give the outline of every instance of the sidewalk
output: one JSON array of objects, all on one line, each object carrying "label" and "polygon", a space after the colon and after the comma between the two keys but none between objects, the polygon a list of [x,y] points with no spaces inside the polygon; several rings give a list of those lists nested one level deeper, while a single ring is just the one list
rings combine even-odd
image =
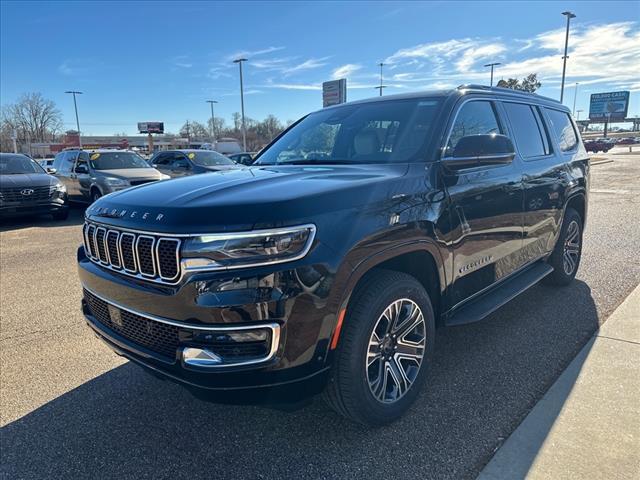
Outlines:
[{"label": "sidewalk", "polygon": [[581,351],[519,426],[501,447],[479,475],[477,480],[552,479],[640,479],[640,285],[625,300]]}]

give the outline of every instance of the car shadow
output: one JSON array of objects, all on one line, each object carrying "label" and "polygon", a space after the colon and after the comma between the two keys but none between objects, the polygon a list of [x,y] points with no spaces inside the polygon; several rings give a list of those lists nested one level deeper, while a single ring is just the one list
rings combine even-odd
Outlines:
[{"label": "car shadow", "polygon": [[59,227],[81,225],[84,221],[84,213],[87,205],[74,204],[70,204],[69,217],[65,220],[55,220],[49,215],[35,215],[16,217],[4,218],[0,219],[0,232],[12,231],[17,230],[34,227]]},{"label": "car shadow", "polygon": [[156,379],[129,362],[81,385],[1,429],[2,473],[8,478],[79,478],[83,477],[180,478],[428,478],[474,478],[504,440],[514,430],[599,326],[598,314],[588,286],[578,280],[568,287],[560,289],[536,286],[513,300],[481,323],[439,330],[436,351],[428,384],[410,412],[394,424],[373,430],[350,422],[333,413],[318,400],[300,410],[288,413],[263,407],[218,405],[197,400],[178,385]]}]

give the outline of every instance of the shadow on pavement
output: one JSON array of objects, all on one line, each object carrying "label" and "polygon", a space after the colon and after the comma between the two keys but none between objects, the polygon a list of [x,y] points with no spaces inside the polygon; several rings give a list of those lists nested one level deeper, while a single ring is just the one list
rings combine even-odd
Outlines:
[{"label": "shadow on pavement", "polygon": [[129,363],[108,372],[63,395],[1,429],[2,473],[9,478],[149,477],[154,478],[393,478],[474,478],[504,440],[513,431],[598,327],[598,315],[587,284],[577,281],[562,290],[537,285],[481,323],[439,331],[431,380],[412,410],[397,423],[380,429],[368,429],[351,423],[332,413],[319,400],[297,412],[287,413],[260,407],[214,405],[197,400],[179,386],[158,380]]},{"label": "shadow on pavement", "polygon": [[74,204],[70,206],[69,217],[63,221],[55,220],[49,215],[35,215],[20,217],[0,218],[0,232],[12,231],[17,230],[34,227],[59,227],[81,225],[84,221],[84,214],[86,206]]}]

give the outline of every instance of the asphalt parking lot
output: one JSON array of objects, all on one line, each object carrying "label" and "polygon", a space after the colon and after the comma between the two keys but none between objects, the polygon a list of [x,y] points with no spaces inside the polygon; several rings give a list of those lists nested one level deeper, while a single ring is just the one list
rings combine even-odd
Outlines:
[{"label": "asphalt parking lot", "polygon": [[582,262],[576,282],[562,290],[536,286],[478,324],[440,330],[430,384],[407,416],[393,425],[373,431],[353,424],[334,414],[318,400],[298,411],[286,413],[266,408],[209,404],[196,399],[177,386],[156,379],[116,356],[89,332],[79,311],[80,287],[75,270],[75,252],[81,236],[82,209],[74,209],[68,221],[59,223],[43,218],[7,222],[0,226],[0,373],[1,475],[7,478],[168,478],[407,478],[474,478],[599,326],[640,282],[640,230],[637,225],[640,208],[640,155],[615,154],[615,150],[604,156],[615,161],[593,166],[590,205]]}]

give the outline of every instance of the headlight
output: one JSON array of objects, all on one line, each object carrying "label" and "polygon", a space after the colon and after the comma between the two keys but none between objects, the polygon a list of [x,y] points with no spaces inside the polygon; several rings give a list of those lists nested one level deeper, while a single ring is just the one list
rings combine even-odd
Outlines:
[{"label": "headlight", "polygon": [[61,183],[55,185],[54,190],[55,192],[64,193],[68,190],[67,189],[65,185]]},{"label": "headlight", "polygon": [[161,174],[160,179],[161,180],[166,180],[171,178],[170,176],[165,174]]},{"label": "headlight", "polygon": [[187,270],[217,270],[267,265],[292,261],[304,257],[308,252],[315,236],[316,229],[314,225],[304,225],[302,226],[281,228],[270,230],[259,230],[243,233],[206,235],[192,238],[186,241],[183,252]]},{"label": "headlight", "polygon": [[125,180],[117,178],[108,177],[104,179],[104,180],[107,185],[114,186],[128,186],[129,182]]}]

